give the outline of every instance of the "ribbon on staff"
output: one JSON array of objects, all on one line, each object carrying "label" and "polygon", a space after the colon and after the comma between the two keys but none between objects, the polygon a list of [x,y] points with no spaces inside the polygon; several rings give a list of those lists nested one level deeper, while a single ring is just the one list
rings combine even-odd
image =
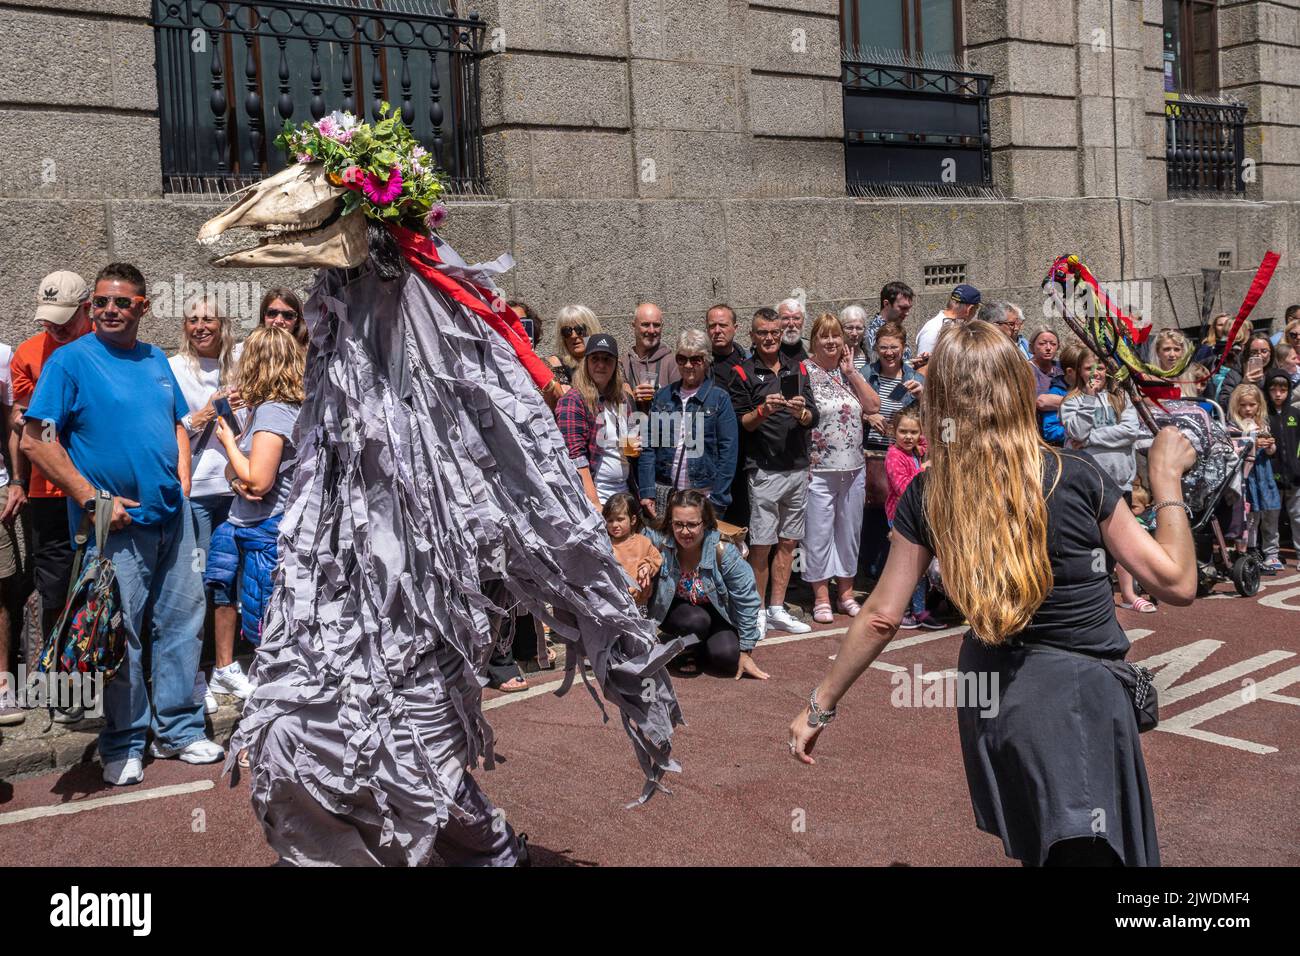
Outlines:
[{"label": "ribbon on staff", "polygon": [[456,279],[438,270],[436,266],[443,264],[432,238],[392,224],[387,225],[408,264],[428,281],[479,317],[508,343],[538,388],[543,391],[554,382],[554,371],[534,352],[530,339],[513,311],[502,303],[498,295],[472,281]]},{"label": "ribbon on staff", "polygon": [[1246,320],[1261,297],[1269,283],[1281,256],[1273,251],[1268,251],[1258,268],[1247,294],[1225,339],[1222,352],[1210,373],[1211,376],[1220,369],[1226,360],[1239,329]]}]

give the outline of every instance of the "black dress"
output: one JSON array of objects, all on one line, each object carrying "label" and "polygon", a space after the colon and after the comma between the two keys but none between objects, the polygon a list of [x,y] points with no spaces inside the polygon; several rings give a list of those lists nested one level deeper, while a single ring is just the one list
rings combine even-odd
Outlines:
[{"label": "black dress", "polygon": [[[958,706],[958,725],[969,788],[978,828],[1002,838],[1007,855],[1040,866],[1055,842],[1078,838],[1104,837],[1126,866],[1159,866],[1154,815],[1132,702],[1114,674],[1088,657],[1121,659],[1131,646],[1116,618],[1109,576],[1110,560],[1105,554],[1099,526],[1123,499],[1119,486],[1084,453],[1060,449],[1061,478],[1048,497],[1048,546],[1054,585],[1026,629],[1001,646],[992,648],[966,633],[959,656],[958,672],[990,675],[997,680],[996,707]],[[893,528],[907,540],[932,550],[921,495],[929,471],[913,480],[900,502]],[[1044,491],[1050,490],[1057,470],[1056,457],[1046,456]],[[1035,644],[1050,650],[1026,650]]]}]

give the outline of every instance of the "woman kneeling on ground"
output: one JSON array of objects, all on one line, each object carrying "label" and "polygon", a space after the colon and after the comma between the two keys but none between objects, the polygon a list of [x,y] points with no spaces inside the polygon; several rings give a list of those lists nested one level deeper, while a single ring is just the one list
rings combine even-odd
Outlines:
[{"label": "woman kneeling on ground", "polygon": [[1154,538],[1138,524],[1114,480],[1083,452],[1047,447],[1038,431],[1034,374],[1014,344],[993,326],[978,320],[946,330],[935,350],[925,388],[931,467],[910,482],[895,516],[895,538],[882,578],[846,635],[831,670],[787,730],[790,754],[804,763],[846,692],[893,638],[917,583],[937,555],[948,596],[970,622],[958,659],[957,724],[977,826],[1002,838],[1006,854],[1029,865],[1159,865],[1159,851],[1134,702],[1110,664],[1123,658],[1131,646],[1116,616],[1105,555],[1111,555],[1159,599],[1181,606],[1191,605],[1197,589],[1197,562],[1180,479],[1196,458],[1191,444],[1172,426],[1159,432],[1149,453],[1149,481],[1159,519]]},{"label": "woman kneeling on ground", "polygon": [[759,598],[752,569],[737,546],[721,541],[714,511],[707,497],[697,490],[672,492],[659,531],[649,530],[647,535],[664,559],[647,611],[669,637],[692,635],[698,637],[701,668],[717,676],[749,676],[765,680],[770,676],[758,668],[751,654],[760,637],[758,626]]}]

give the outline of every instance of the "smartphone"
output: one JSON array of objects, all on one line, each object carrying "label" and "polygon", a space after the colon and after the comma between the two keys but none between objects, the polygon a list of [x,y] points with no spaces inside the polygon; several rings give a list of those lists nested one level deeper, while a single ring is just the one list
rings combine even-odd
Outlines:
[{"label": "smartphone", "polygon": [[1263,356],[1259,355],[1252,355],[1248,360],[1248,371],[1258,371],[1262,369],[1264,361]]},{"label": "smartphone", "polygon": [[224,398],[215,399],[213,406],[218,416],[225,420],[232,432],[238,433],[240,428],[228,399]]},{"label": "smartphone", "polygon": [[800,388],[799,373],[787,371],[782,373],[780,377],[780,384],[782,396],[787,399],[792,399],[799,394]]}]

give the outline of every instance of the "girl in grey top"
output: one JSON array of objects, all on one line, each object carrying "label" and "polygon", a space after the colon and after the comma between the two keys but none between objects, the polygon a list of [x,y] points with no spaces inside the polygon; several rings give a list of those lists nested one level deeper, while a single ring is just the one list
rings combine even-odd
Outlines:
[{"label": "girl in grey top", "polygon": [[[1114,480],[1121,490],[1128,505],[1132,505],[1132,486],[1137,471],[1136,450],[1150,445],[1152,437],[1142,424],[1135,407],[1124,393],[1106,388],[1106,372],[1103,364],[1091,350],[1083,349],[1073,364],[1075,386],[1067,395],[1060,408],[1060,418],[1070,445],[1087,451],[1096,464]],[[1133,575],[1120,564],[1116,569],[1120,588],[1121,608],[1149,614],[1157,610],[1155,604],[1136,592]]]},{"label": "girl in grey top", "polygon": [[304,351],[290,333],[275,326],[263,326],[251,333],[246,341],[240,367],[241,393],[251,412],[248,425],[237,439],[225,421],[218,419],[216,434],[228,455],[227,477],[238,497],[232,505],[228,520],[234,526],[249,527],[283,513],[291,482],[296,453],[294,430],[303,398]]}]

